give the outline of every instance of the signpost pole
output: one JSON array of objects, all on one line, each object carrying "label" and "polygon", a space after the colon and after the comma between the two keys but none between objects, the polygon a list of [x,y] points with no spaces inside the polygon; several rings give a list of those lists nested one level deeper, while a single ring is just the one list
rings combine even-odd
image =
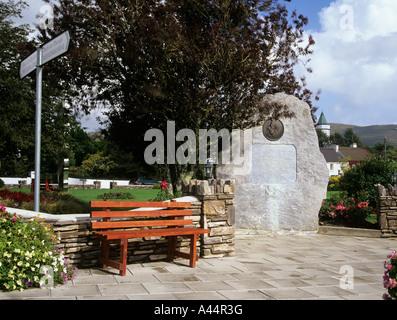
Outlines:
[{"label": "signpost pole", "polygon": [[35,52],[31,54],[20,63],[19,74],[21,80],[36,69],[36,110],[35,133],[35,171],[34,194],[34,211],[38,213],[40,205],[40,176],[41,154],[41,122],[42,100],[42,73],[43,65],[65,53],[68,52],[71,35],[70,31],[66,31],[36,49],[36,65],[35,62]]},{"label": "signpost pole", "polygon": [[40,46],[37,50],[37,56],[36,79],[36,112],[35,135],[35,174],[34,197],[34,210],[37,214],[39,212],[40,202],[40,176],[41,154],[41,120],[42,98],[42,49]]}]

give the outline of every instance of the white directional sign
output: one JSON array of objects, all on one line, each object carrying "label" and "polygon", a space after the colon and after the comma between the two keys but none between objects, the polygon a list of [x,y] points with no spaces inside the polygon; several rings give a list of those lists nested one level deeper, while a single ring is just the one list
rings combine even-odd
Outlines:
[{"label": "white directional sign", "polygon": [[24,78],[26,76],[31,72],[35,70],[37,65],[37,51],[36,51],[33,53],[25,59],[20,63],[20,70],[19,68],[20,79]]},{"label": "white directional sign", "polygon": [[47,43],[43,45],[43,49],[42,64],[43,65],[55,58],[67,52],[69,47],[70,39],[70,31],[66,31],[61,34]]},{"label": "white directional sign", "polygon": [[[42,46],[42,61],[41,65],[45,64],[57,57],[67,52],[69,47],[70,41],[70,31],[66,31],[61,34],[55,38],[51,40]],[[37,65],[37,50],[21,62],[19,71],[21,79],[28,75],[28,74],[36,69]]]}]

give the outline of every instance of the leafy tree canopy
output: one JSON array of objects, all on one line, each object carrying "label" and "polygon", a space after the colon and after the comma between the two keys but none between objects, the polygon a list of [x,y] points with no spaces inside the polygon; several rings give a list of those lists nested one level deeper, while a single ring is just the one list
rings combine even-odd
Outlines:
[{"label": "leafy tree canopy", "polygon": [[[46,0],[54,6],[54,30],[42,30],[40,40],[44,41],[67,29],[71,29],[73,36],[73,45],[68,56],[52,65],[51,73],[55,80],[54,85],[68,83],[70,102],[81,106],[88,111],[93,107],[106,105],[108,109],[107,135],[125,151],[134,154],[136,161],[143,161],[143,152],[146,145],[142,137],[149,128],[160,128],[164,133],[167,120],[175,121],[176,130],[188,128],[198,133],[198,129],[243,129],[257,124],[266,117],[293,116],[282,106],[263,102],[264,94],[283,92],[294,95],[313,106],[313,93],[306,88],[305,79],[295,79],[294,68],[299,61],[307,62],[314,42],[310,36],[305,40],[303,28],[309,20],[296,12],[289,13],[281,1],[275,0],[262,1],[258,0],[199,0],[140,0],[136,1],[124,0],[106,1],[102,0],[84,1],[62,0],[58,1]],[[254,121],[253,115],[263,115]]]}]

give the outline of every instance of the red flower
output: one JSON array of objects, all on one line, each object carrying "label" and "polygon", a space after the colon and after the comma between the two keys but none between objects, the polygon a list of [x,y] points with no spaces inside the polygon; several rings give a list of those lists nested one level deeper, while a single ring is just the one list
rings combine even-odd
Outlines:
[{"label": "red flower", "polygon": [[161,180],[160,185],[162,189],[162,190],[166,190],[168,186],[167,181],[162,181]]}]

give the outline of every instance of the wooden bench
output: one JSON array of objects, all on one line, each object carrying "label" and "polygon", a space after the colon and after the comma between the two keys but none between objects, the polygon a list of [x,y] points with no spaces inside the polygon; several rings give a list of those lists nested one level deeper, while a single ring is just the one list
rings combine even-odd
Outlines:
[{"label": "wooden bench", "polygon": [[[40,191],[42,191],[46,193],[50,193],[52,191],[57,192],[59,196],[60,192],[60,188],[54,187],[57,185],[52,183],[51,179],[46,178],[44,179],[40,179]],[[33,194],[35,185],[35,180],[36,179],[32,178],[31,185],[31,191]]]},{"label": "wooden bench", "polygon": [[[196,242],[200,234],[209,233],[210,230],[193,227],[193,220],[184,218],[192,214],[190,202],[147,202],[125,201],[90,201],[91,209],[102,208],[102,210],[97,211],[91,210],[91,218],[100,218],[103,220],[90,223],[92,228],[101,241],[101,253],[98,260],[102,264],[104,269],[108,266],[118,269],[121,276],[125,276],[126,271],[128,239],[133,238],[153,237],[162,236],[168,237],[168,259],[171,263],[175,256],[185,258],[190,260],[190,267],[194,268],[198,257],[196,253]],[[178,236],[190,238],[190,253],[181,252],[176,250],[177,240]],[[109,260],[109,247],[112,242],[120,243],[120,261]],[[118,211],[123,208],[138,208],[137,210]],[[139,210],[140,208],[156,208],[152,210]]]}]

